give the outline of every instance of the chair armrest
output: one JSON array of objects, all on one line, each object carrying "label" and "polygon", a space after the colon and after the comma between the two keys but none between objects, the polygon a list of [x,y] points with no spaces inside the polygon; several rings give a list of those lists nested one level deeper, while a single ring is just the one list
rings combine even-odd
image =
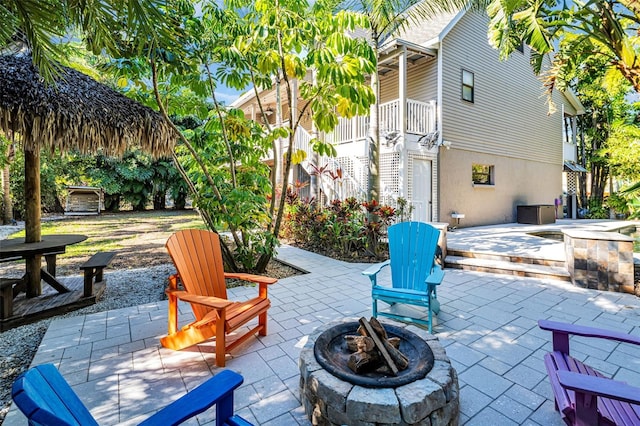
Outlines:
[{"label": "chair armrest", "polygon": [[177,290],[178,286],[178,285],[181,281],[180,275],[177,273],[170,275],[168,279],[168,287],[166,292],[168,293],[168,292]]},{"label": "chair armrest", "polygon": [[371,266],[362,272],[362,274],[368,277],[373,285],[376,285],[377,277],[377,275],[383,267],[390,265],[390,260],[386,260],[386,261]]},{"label": "chair armrest", "polygon": [[238,279],[251,282],[265,284],[273,284],[279,281],[275,278],[244,273],[231,273],[225,272],[224,275],[225,278]]},{"label": "chair armrest", "polygon": [[234,302],[224,299],[211,296],[194,295],[185,291],[179,290],[168,290],[167,293],[175,296],[179,299],[186,302],[193,303],[210,307],[216,309],[224,309],[234,304]]},{"label": "chair armrest", "polygon": [[437,285],[441,284],[442,281],[444,277],[444,272],[440,266],[441,265],[434,265],[430,275],[426,278],[425,282],[428,284],[433,284]]},{"label": "chair armrest", "polygon": [[624,382],[563,370],[558,370],[557,373],[560,384],[567,389],[591,395],[599,396],[622,401],[634,404],[640,404],[640,388],[634,387]]},{"label": "chair armrest", "polygon": [[538,324],[541,329],[551,331],[554,333],[575,335],[585,337],[592,337],[601,338],[639,345],[640,345],[640,337],[610,330],[603,329],[572,324],[539,319]]},{"label": "chair armrest", "polygon": [[243,383],[242,376],[230,370],[225,370],[212,377],[202,384],[165,407],[144,421],[139,425],[150,426],[155,425],[162,426],[179,424],[192,417],[205,411],[213,405],[218,403],[231,405],[231,412],[228,414],[233,414],[233,391]]}]

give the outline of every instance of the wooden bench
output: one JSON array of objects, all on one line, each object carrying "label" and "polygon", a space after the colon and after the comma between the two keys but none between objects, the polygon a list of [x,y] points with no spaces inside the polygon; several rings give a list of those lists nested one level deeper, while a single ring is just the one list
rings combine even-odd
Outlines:
[{"label": "wooden bench", "polygon": [[640,337],[607,330],[543,320],[537,322],[541,329],[552,331],[553,351],[543,357],[555,399],[555,408],[560,412],[565,423],[569,425],[591,426],[596,425],[640,425],[640,388],[633,387],[624,382],[609,379],[588,365],[570,356],[569,351],[569,335],[599,338],[640,345]]},{"label": "wooden bench", "polygon": [[0,278],[0,319],[7,319],[13,315],[13,300],[15,296],[14,286],[16,286],[23,282],[22,278]]},{"label": "wooden bench", "polygon": [[[28,419],[30,424],[98,426],[97,422],[64,378],[52,364],[45,364],[31,368],[17,378],[12,387],[12,397],[15,403]],[[243,383],[243,376],[230,370],[223,370],[202,384],[166,406],[145,420],[139,425],[177,425],[216,405],[216,425],[252,426],[242,417],[233,414],[234,391]]]},{"label": "wooden bench", "polygon": [[93,294],[93,283],[103,281],[103,270],[112,260],[116,254],[115,252],[98,252],[92,256],[89,260],[82,264],[80,268],[84,273],[84,297],[91,297]]}]

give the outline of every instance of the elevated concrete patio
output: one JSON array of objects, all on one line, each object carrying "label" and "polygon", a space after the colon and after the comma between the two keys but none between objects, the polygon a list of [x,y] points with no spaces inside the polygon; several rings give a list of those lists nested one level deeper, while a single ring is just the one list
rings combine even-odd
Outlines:
[{"label": "elevated concrete patio", "polygon": [[[550,349],[550,333],[537,329],[536,321],[542,318],[603,327],[640,335],[640,299],[632,295],[581,289],[561,281],[447,269],[444,281],[437,291],[442,307],[434,329],[459,375],[461,425],[561,425],[560,416],[554,411],[551,392],[542,360],[543,354]],[[202,345],[195,349],[176,352],[160,348],[158,339],[167,332],[167,302],[158,302],[135,307],[52,321],[33,361],[33,365],[48,362],[56,364],[101,424],[134,424],[219,371],[214,364],[213,345]],[[280,247],[278,257],[311,273],[281,280],[270,289],[269,335],[260,339],[252,339],[233,353],[226,366],[244,375],[245,382],[236,395],[236,412],[258,425],[309,425],[298,396],[299,378],[298,355],[309,334],[318,326],[340,318],[370,316],[370,283],[360,273],[367,265],[346,263],[287,246]],[[635,348],[610,342],[574,339],[571,352],[608,375],[640,387],[640,362]],[[498,251],[527,246],[525,241],[508,241],[500,230],[475,230],[477,240],[463,228],[448,235],[450,244],[487,245]],[[26,425],[24,417],[13,406],[3,425]],[[253,296],[255,289],[241,288],[230,289],[231,297],[240,298]],[[215,413],[207,412],[188,424],[211,424]],[[184,306],[183,315],[190,313],[189,306]],[[546,246],[533,250],[547,251]]]},{"label": "elevated concrete patio", "polygon": [[[565,246],[563,241],[533,235],[537,233],[561,234],[563,230],[582,231],[610,231],[632,226],[640,227],[640,221],[571,220],[562,219],[553,224],[533,225],[516,223],[457,229],[447,233],[447,249],[446,266],[450,268],[507,274],[530,277],[572,281],[566,263]],[[634,262],[640,265],[640,253],[634,253]]]}]

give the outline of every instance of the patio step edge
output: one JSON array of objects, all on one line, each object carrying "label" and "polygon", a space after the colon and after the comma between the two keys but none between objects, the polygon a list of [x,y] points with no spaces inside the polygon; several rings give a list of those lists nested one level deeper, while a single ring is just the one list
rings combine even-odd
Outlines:
[{"label": "patio step edge", "polygon": [[565,261],[558,259],[551,259],[539,257],[497,253],[489,252],[470,251],[466,250],[447,248],[447,256],[459,257],[477,259],[481,259],[493,261],[503,261],[509,263],[513,263],[531,265],[538,265],[552,267],[565,268]]},{"label": "patio step edge", "polygon": [[571,281],[570,275],[566,269],[562,267],[523,263],[517,263],[501,260],[497,260],[447,255],[445,259],[445,267],[450,268],[474,271],[483,272],[489,272],[503,274],[537,278],[545,278],[566,281]]}]

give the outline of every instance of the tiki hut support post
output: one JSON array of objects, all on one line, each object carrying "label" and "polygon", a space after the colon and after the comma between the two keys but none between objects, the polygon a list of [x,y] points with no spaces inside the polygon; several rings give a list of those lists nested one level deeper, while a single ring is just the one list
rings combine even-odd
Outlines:
[{"label": "tiki hut support post", "polygon": [[[18,134],[25,154],[25,243],[41,242],[40,153],[43,148],[53,153],[74,150],[84,153],[101,152],[106,155],[120,156],[130,147],[138,147],[156,158],[171,156],[178,135],[159,113],[141,104],[73,69],[61,66],[59,78],[54,85],[44,83],[28,55],[0,54],[0,132],[7,134]],[[34,289],[26,297],[33,297],[41,294],[41,258],[37,257],[26,265],[30,287]]]},{"label": "tiki hut support post", "polygon": [[[39,242],[41,239],[41,230],[40,226],[41,216],[40,166],[40,152],[39,147],[35,144],[30,144],[34,149],[24,151],[25,163],[25,179],[24,183],[25,205],[25,242]],[[39,285],[41,278],[40,267],[41,269],[41,256],[38,255],[25,261],[31,264],[26,265],[27,279],[29,282],[26,287],[28,288],[27,297],[35,297],[41,295],[41,286]]]}]

